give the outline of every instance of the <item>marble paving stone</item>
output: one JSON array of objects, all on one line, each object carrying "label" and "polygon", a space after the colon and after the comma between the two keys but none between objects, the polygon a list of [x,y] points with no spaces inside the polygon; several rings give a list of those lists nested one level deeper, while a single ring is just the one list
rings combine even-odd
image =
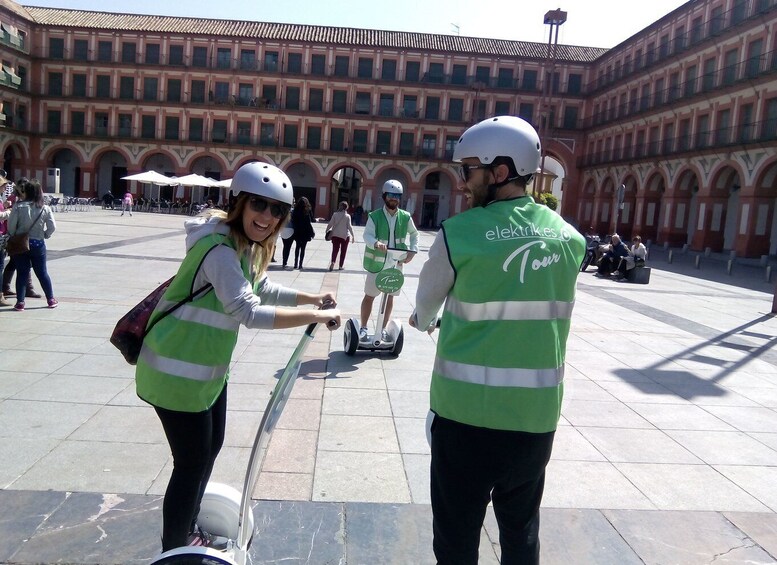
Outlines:
[{"label": "marble paving stone", "polygon": [[569,425],[560,425],[556,431],[553,446],[552,459],[558,460],[579,461],[606,461],[605,456],[592,445],[580,432],[577,428]]},{"label": "marble paving stone", "polygon": [[[167,445],[95,442],[96,441],[64,441],[34,464],[31,468],[14,483],[13,488],[34,490],[45,488],[67,491],[88,491],[143,494],[147,490],[167,459],[169,450]],[[52,473],[51,469],[56,469],[57,473]]]},{"label": "marble paving stone", "polygon": [[[228,411],[226,425],[224,446],[243,447],[252,445],[264,413],[239,411]],[[162,432],[160,423],[160,433],[164,433]]]},{"label": "marble paving stone", "polygon": [[662,382],[662,384],[682,398],[686,399],[700,406],[745,407],[754,407],[758,405],[751,400],[726,388],[714,383],[700,380],[694,383],[682,383],[678,384],[669,382]]},{"label": "marble paving stone", "polygon": [[324,393],[322,412],[327,415],[386,416],[391,416],[392,410],[386,390],[380,390],[353,388],[337,388],[327,387]]},{"label": "marble paving stone", "polygon": [[31,356],[28,351],[18,350],[10,350],[3,353],[3,370],[12,373],[21,372],[44,373],[52,373],[65,366],[80,356],[75,353],[49,352],[44,355],[39,355]]},{"label": "marble paving stone", "polygon": [[315,467],[315,461],[318,431],[298,430],[277,429],[272,433],[262,468],[262,471],[312,474]]},{"label": "marble paving stone", "polygon": [[777,450],[777,433],[752,432],[748,434],[748,435],[774,450]]},{"label": "marble paving stone", "polygon": [[230,383],[228,386],[228,398],[227,402],[228,410],[233,411],[264,411],[272,396],[273,388],[270,384],[258,384]]},{"label": "marble paving stone", "polygon": [[321,400],[315,399],[305,399],[289,398],[278,421],[277,428],[282,429],[295,429],[316,430],[320,427],[321,411]]},{"label": "marble paving stone", "polygon": [[696,455],[706,463],[714,465],[718,464],[764,466],[777,466],[777,451],[764,445],[744,432],[729,431],[691,431],[671,430],[666,433],[680,444]]},{"label": "marble paving stone", "polygon": [[293,389],[292,390],[290,398],[295,399],[321,400],[323,396],[326,380],[324,377],[314,376],[298,376]]},{"label": "marble paving stone", "polygon": [[[730,465],[714,465],[715,469],[757,499],[771,510],[777,513],[777,491],[774,487],[777,483],[777,467]],[[743,507],[731,508],[725,510],[741,510],[762,511],[762,510]]]},{"label": "marble paving stone", "polygon": [[91,418],[71,434],[68,439],[72,440],[141,443],[166,444],[161,424],[153,408],[147,407],[104,406]]},{"label": "marble paving stone", "polygon": [[105,341],[105,337],[90,337],[67,335],[48,335],[45,340],[34,340],[27,344],[26,348],[32,351],[47,352],[52,351],[70,353],[86,353],[91,351]]},{"label": "marble paving stone", "polygon": [[428,394],[431,381],[431,371],[407,370],[403,371],[387,371],[385,377],[386,385],[389,390],[404,390],[421,391]]},{"label": "marble paving stone", "polygon": [[716,416],[740,430],[754,432],[772,432],[777,430],[777,411],[765,407],[717,406],[711,406],[706,409]]},{"label": "marble paving stone", "polygon": [[258,528],[249,554],[251,562],[256,564],[305,563],[328,565],[346,564],[345,551],[344,527],[345,517],[342,505],[322,503],[299,503],[292,501],[273,502],[260,500],[254,507],[254,518]]},{"label": "marble paving stone", "polygon": [[411,453],[420,454],[430,454],[430,447],[427,439],[426,430],[426,418],[409,418],[395,417],[394,421],[399,442],[400,450],[403,454]]},{"label": "marble paving stone", "polygon": [[429,393],[420,391],[389,390],[389,394],[391,405],[391,410],[395,418],[426,418],[429,411]]},{"label": "marble paving stone", "polygon": [[318,450],[321,457],[321,451],[354,451],[384,453],[399,453],[399,446],[393,420],[388,417],[324,415],[321,419]]},{"label": "marble paving stone", "polygon": [[9,563],[25,548],[35,533],[52,513],[65,502],[67,496],[64,492],[44,491],[40,492],[0,490],[0,506],[3,510],[0,520],[0,562]]},{"label": "marble paving stone", "polygon": [[575,400],[566,405],[563,411],[564,416],[573,426],[588,426],[630,428],[643,428],[647,429],[654,428],[651,424],[625,405],[617,402],[585,401],[579,401]]},{"label": "marble paving stone", "polygon": [[262,500],[306,501],[310,501],[312,497],[313,479],[313,474],[289,473],[282,472],[278,473],[266,472],[262,471],[259,476],[256,484],[252,493],[252,498]]},{"label": "marble paving stone", "polygon": [[652,403],[681,404],[689,402],[679,397],[661,384],[649,382],[624,382],[602,381],[598,384],[616,399],[626,403],[631,402],[648,401]]},{"label": "marble paving stone", "polygon": [[432,519],[430,506],[420,505],[374,504],[350,502],[345,504],[346,527],[348,534],[346,548],[349,563],[398,563],[423,565],[436,563],[432,549],[432,537],[429,525]]},{"label": "marble paving stone", "polygon": [[726,512],[722,514],[740,530],[772,556],[773,562],[777,560],[777,514],[769,513]]},{"label": "marble paving stone", "polygon": [[553,508],[616,508],[649,509],[655,508],[654,504],[617,469],[610,462],[568,461],[551,460],[546,470],[546,480],[542,506]]},{"label": "marble paving stone", "polygon": [[245,362],[242,358],[236,355],[232,358],[240,358],[239,362],[233,363],[230,369],[230,385],[237,384],[265,385],[273,389],[282,369],[276,364],[252,362]]},{"label": "marble paving stone", "polygon": [[64,439],[96,413],[100,409],[99,405],[51,402],[4,400],[0,405],[0,437],[35,439]]},{"label": "marble paving stone", "polygon": [[386,388],[386,377],[382,369],[376,368],[365,369],[359,368],[358,372],[355,367],[351,370],[346,370],[343,368],[330,369],[326,379],[326,388],[378,389],[382,390]]},{"label": "marble paving stone", "polygon": [[138,397],[136,391],[136,386],[134,380],[130,380],[125,386],[124,389],[111,399],[106,405],[119,406],[148,407],[150,405]]},{"label": "marble paving stone", "polygon": [[629,407],[659,429],[668,430],[676,429],[681,430],[693,430],[726,431],[735,430],[732,426],[715,417],[703,408],[689,404],[658,404],[641,402],[628,403]]},{"label": "marble paving stone", "polygon": [[594,382],[587,379],[569,379],[565,374],[564,385],[564,400],[565,404],[573,400],[582,401],[588,400],[601,401],[616,401],[616,398],[611,394],[599,383]]},{"label": "marble paving stone", "polygon": [[713,468],[703,465],[652,464],[638,463],[615,463],[616,468],[646,496],[658,509],[666,510],[715,511],[738,510],[760,512],[768,510],[765,506],[735,483],[725,478]]},{"label": "marble paving stone", "polygon": [[542,508],[540,514],[540,562],[552,565],[578,564],[617,565],[637,565],[643,563],[619,533],[598,510],[584,509],[570,509]]},{"label": "marble paving stone", "polygon": [[112,356],[98,355],[87,353],[79,356],[75,359],[53,372],[56,374],[92,376],[97,377],[127,378],[134,377],[134,368],[127,363],[121,355]]},{"label": "marble paving stone", "polygon": [[127,387],[131,380],[127,379],[52,374],[32,384],[13,397],[18,400],[28,400],[82,403],[93,404],[105,404]]},{"label": "marble paving stone", "polygon": [[727,386],[727,388],[761,405],[772,409],[777,408],[777,388],[765,387],[754,387],[732,386]]},{"label": "marble paving stone", "polygon": [[405,467],[405,472],[410,490],[412,502],[418,504],[430,504],[430,472],[431,454],[410,454],[404,453],[402,455]]},{"label": "marble paving stone", "polygon": [[699,464],[703,462],[660,430],[628,429],[588,427],[577,427],[578,431],[600,452],[611,462],[629,462],[638,463],[643,462],[664,463]]},{"label": "marble paving stone", "polygon": [[42,373],[14,372],[3,370],[0,373],[0,399],[5,399],[13,396],[33,385],[40,379],[46,378],[46,374]]},{"label": "marble paving stone", "polygon": [[397,453],[364,453],[323,451],[319,453],[313,487],[313,500],[345,502],[352,501],[398,503],[410,503],[410,494],[405,475],[401,455]]},{"label": "marble paving stone", "polygon": [[103,495],[95,493],[72,493],[48,518],[45,523],[14,557],[21,563],[66,563],[95,564],[128,563],[137,560],[146,560],[158,554],[161,550],[160,536],[161,530],[161,498],[132,495]]},{"label": "marble paving stone", "polygon": [[626,510],[604,510],[603,513],[629,545],[645,563],[733,563],[764,564],[773,563],[773,559],[719,513],[709,512],[634,511]]},{"label": "marble paving stone", "polygon": [[0,489],[9,487],[33,465],[57,446],[60,441],[53,439],[0,438],[0,460],[2,464],[0,468]]}]

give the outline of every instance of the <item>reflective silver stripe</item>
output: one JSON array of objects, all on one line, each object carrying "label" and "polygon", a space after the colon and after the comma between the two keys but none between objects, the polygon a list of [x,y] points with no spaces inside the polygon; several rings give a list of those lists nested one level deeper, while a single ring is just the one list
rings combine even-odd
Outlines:
[{"label": "reflective silver stripe", "polygon": [[443,359],[438,357],[435,362],[434,372],[450,379],[480,385],[500,387],[544,388],[557,386],[564,380],[564,366],[548,369],[501,368],[489,367],[460,363]]},{"label": "reflective silver stripe", "polygon": [[140,353],[140,358],[151,367],[161,372],[180,377],[200,381],[207,381],[224,376],[228,369],[228,365],[219,366],[215,366],[202,365],[162,356],[155,353],[148,347],[144,344]]},{"label": "reflective silver stripe", "polygon": [[571,318],[574,302],[554,301],[497,301],[482,303],[472,303],[460,301],[450,296],[446,302],[445,310],[456,316],[469,321],[504,320],[548,320],[567,319]]},{"label": "reflective silver stripe", "polygon": [[[192,306],[188,303],[183,305],[169,315],[180,320],[199,323],[218,329],[232,331],[239,329],[239,322],[227,314],[199,307]],[[175,305],[176,303],[164,301],[160,301],[160,305],[163,311]]]}]

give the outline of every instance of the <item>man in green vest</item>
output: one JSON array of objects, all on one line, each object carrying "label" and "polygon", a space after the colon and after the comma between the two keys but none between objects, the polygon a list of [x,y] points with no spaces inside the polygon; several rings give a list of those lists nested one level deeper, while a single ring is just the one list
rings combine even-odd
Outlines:
[{"label": "man in green vest", "polygon": [[[408,212],[399,208],[403,192],[402,183],[396,180],[389,180],[384,183],[382,191],[384,207],[370,212],[363,235],[365,244],[363,265],[367,273],[365,284],[365,295],[361,304],[361,318],[360,341],[368,340],[368,324],[375,297],[381,293],[376,286],[376,274],[383,269],[387,248],[407,249],[408,253],[404,263],[409,263],[418,251],[418,233],[411,216]],[[390,320],[393,306],[393,298],[399,292],[388,296],[384,319],[385,323]],[[397,268],[402,269],[400,264]]]},{"label": "man in green vest", "polygon": [[539,511],[546,469],[561,408],[565,354],[579,266],[585,252],[585,239],[555,212],[535,202],[525,191],[540,163],[540,140],[533,127],[519,117],[505,116],[487,119],[466,130],[455,147],[453,161],[461,164],[459,187],[471,208],[444,221],[421,272],[410,326],[432,333],[438,311],[444,304],[431,387],[431,498],[433,514],[434,551],[439,565],[477,564],[480,532],[488,503],[492,501],[500,532],[502,565],[539,563]]}]

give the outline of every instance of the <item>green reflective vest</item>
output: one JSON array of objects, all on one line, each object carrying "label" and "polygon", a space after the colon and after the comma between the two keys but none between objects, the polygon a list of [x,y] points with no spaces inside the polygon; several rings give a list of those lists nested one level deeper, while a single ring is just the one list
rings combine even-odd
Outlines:
[{"label": "green reflective vest", "polygon": [[[193,301],[186,303],[158,322],[144,340],[136,368],[136,389],[139,397],[154,406],[185,412],[199,412],[209,409],[218,398],[229,376],[229,366],[238,335],[239,322],[224,312],[223,306],[212,289]],[[162,312],[184,299],[194,291],[193,282],[206,254],[222,243],[234,248],[233,242],[225,235],[213,234],[198,241],[188,252],[177,274],[152,315],[150,323]],[[242,259],[241,265],[246,279],[251,280],[248,262]]]},{"label": "green reflective vest", "polygon": [[[371,212],[368,216],[372,219],[375,226],[375,234],[378,241],[384,242],[390,247],[401,249],[409,249],[405,242],[407,237],[408,227],[411,216],[407,211],[400,209],[397,210],[394,231],[394,240],[389,242],[390,232],[389,224],[384,212],[383,208]],[[384,267],[386,256],[386,252],[366,245],[363,260],[363,266],[368,272],[375,273],[380,272]]]},{"label": "green reflective vest", "polygon": [[556,430],[563,393],[563,373],[566,343],[575,296],[576,279],[585,250],[585,239],[553,211],[526,196],[471,209],[444,221],[443,231],[456,279],[444,307],[431,388],[431,409],[442,417],[474,426],[493,429],[542,433]]}]

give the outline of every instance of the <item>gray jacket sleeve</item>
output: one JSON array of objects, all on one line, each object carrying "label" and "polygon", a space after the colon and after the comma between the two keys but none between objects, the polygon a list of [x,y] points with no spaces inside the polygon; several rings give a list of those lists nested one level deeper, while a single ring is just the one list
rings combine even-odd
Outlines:
[{"label": "gray jacket sleeve", "polygon": [[428,254],[428,258],[421,270],[416,295],[416,305],[414,313],[417,329],[424,332],[439,313],[455,281],[455,273],[449,259],[448,252],[443,230],[439,230]]}]

